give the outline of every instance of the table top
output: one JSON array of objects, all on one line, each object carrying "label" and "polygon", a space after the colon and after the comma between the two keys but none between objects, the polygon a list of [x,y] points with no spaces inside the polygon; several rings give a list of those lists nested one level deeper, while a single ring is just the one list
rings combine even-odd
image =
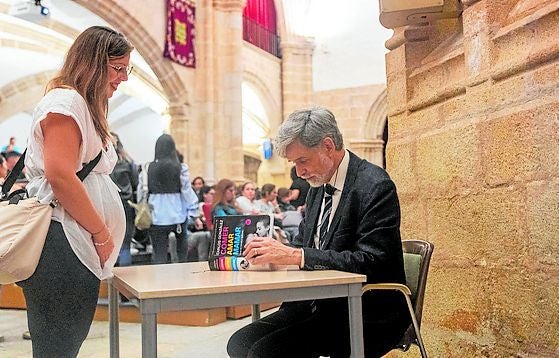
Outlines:
[{"label": "table top", "polygon": [[210,271],[207,262],[194,262],[190,263],[119,267],[114,268],[113,284],[120,289],[124,289],[138,298],[142,299],[192,296],[196,295],[259,291],[265,290],[361,283],[366,281],[366,275],[330,270],[309,271],[288,269],[273,271]]}]

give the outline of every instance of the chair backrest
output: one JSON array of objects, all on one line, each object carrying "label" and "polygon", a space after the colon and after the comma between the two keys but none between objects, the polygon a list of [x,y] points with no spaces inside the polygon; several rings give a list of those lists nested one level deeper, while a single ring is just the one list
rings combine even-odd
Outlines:
[{"label": "chair backrest", "polygon": [[[406,278],[406,284],[412,293],[411,300],[418,324],[421,324],[422,311],[427,278],[431,256],[434,249],[434,244],[420,240],[403,240],[402,245],[404,256],[404,263]],[[407,351],[412,344],[417,344],[417,338],[413,327],[411,323],[398,345],[402,350]]]},{"label": "chair backrest", "polygon": [[419,325],[421,321],[423,304],[429,266],[432,253],[434,249],[434,244],[420,240],[403,240],[402,244],[404,255],[404,263],[406,275],[406,284],[412,293],[411,298]]}]

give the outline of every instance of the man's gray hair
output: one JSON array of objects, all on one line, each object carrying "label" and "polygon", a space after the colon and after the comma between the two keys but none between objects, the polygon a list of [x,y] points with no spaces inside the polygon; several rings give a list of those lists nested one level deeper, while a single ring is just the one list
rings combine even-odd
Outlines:
[{"label": "man's gray hair", "polygon": [[303,145],[310,148],[319,145],[322,140],[329,136],[333,140],[336,150],[343,150],[343,138],[334,116],[330,110],[322,107],[313,107],[310,108],[298,110],[289,115],[288,119],[279,127],[277,136],[274,140],[274,148],[278,155],[282,157],[286,157],[286,148],[297,139]]}]

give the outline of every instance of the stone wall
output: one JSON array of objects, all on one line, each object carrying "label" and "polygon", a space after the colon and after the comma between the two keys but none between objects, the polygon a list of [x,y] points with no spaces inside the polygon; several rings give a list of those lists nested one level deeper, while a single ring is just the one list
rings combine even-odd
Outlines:
[{"label": "stone wall", "polygon": [[[382,96],[385,94],[385,85],[381,84],[377,85],[372,85],[315,92],[313,94],[312,101],[313,105],[323,106],[331,110],[336,118],[344,138],[345,147],[354,152],[361,157],[381,166],[383,165],[382,151],[384,143],[382,139],[383,130],[386,117],[386,110],[385,103],[387,99]],[[369,123],[371,122],[383,122],[381,123]]]},{"label": "stone wall", "polygon": [[402,209],[402,239],[425,239],[435,244],[427,288],[422,329],[428,352],[433,356],[456,357],[492,356],[559,357],[559,41],[559,1],[518,0],[514,1],[465,0],[461,18],[440,20],[432,25],[398,28],[387,44],[387,89],[390,138],[387,154],[387,167],[398,187]]}]

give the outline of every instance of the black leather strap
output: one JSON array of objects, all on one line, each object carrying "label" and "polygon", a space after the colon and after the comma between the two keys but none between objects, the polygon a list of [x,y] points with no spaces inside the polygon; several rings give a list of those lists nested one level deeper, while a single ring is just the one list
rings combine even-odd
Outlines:
[{"label": "black leather strap", "polygon": [[[6,178],[2,187],[0,198],[5,198],[9,192],[11,188],[23,170],[25,157],[26,155],[26,150],[25,150],[12,170]],[[98,163],[102,155],[102,151],[100,151],[96,157],[88,163],[84,165],[82,169],[78,172],[76,174],[82,182]]]},{"label": "black leather strap", "polygon": [[96,157],[88,163],[84,165],[82,169],[78,172],[76,174],[82,182],[98,163],[102,155],[102,151],[100,151]]},{"label": "black leather strap", "polygon": [[9,192],[11,188],[21,173],[23,169],[24,165],[24,161],[26,153],[26,150],[25,150],[12,170],[6,178],[2,186],[2,188],[0,198],[5,198]]}]

